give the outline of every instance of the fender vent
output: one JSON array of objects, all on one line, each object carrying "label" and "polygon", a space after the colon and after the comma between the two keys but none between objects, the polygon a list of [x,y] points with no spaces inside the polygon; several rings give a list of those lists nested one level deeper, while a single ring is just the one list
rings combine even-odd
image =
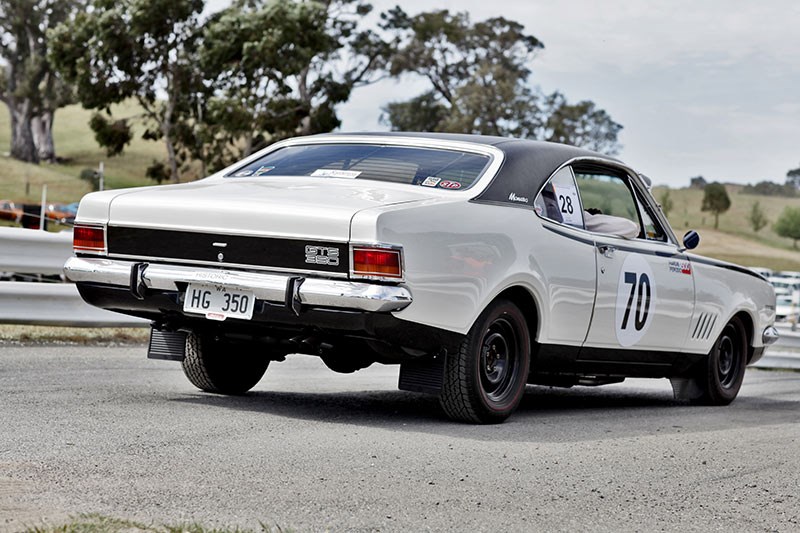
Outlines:
[{"label": "fender vent", "polygon": [[717,315],[710,313],[701,313],[696,322],[692,333],[691,338],[697,340],[707,340],[713,331],[717,320]]}]

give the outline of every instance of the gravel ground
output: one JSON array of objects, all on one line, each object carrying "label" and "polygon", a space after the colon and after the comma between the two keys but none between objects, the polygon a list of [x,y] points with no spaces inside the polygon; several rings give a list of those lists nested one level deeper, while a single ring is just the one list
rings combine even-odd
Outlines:
[{"label": "gravel ground", "polygon": [[186,381],[177,363],[146,360],[143,346],[4,346],[0,353],[0,531],[17,531],[41,522],[58,523],[80,512],[94,512],[156,524],[197,521],[207,525],[259,528],[259,522],[300,531],[577,531],[800,531],[800,373],[749,370],[739,399],[726,408],[692,407],[673,401],[668,381],[631,380],[619,385],[563,390],[529,386],[520,411],[500,426],[470,426],[446,421],[434,397],[396,391],[397,368],[377,365],[352,375],[333,374],[312,357],[296,356],[272,366],[252,394],[235,398],[201,394]]}]

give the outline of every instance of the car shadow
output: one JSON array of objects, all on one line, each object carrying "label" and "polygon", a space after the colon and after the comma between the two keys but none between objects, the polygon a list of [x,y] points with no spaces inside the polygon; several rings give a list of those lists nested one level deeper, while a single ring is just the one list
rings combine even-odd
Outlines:
[{"label": "car shadow", "polygon": [[786,422],[787,417],[795,417],[799,402],[789,401],[784,402],[755,397],[741,397],[729,407],[712,407],[694,406],[673,399],[671,391],[614,387],[577,387],[568,389],[528,386],[519,409],[503,424],[481,426],[448,421],[435,396],[401,391],[295,392],[254,391],[244,396],[226,396],[196,392],[176,397],[173,401],[206,406],[323,423],[355,425],[384,429],[437,434],[451,437],[492,441],[565,442],[641,436],[655,434],[693,433]]}]

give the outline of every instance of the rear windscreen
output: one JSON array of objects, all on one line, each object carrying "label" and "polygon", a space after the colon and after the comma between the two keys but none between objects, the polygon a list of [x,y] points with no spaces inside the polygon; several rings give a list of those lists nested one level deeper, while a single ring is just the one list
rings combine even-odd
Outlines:
[{"label": "rear windscreen", "polygon": [[490,156],[472,153],[441,149],[361,144],[318,144],[285,147],[269,153],[259,159],[229,173],[225,177],[254,177],[270,175],[281,176],[308,176],[326,178],[364,179],[398,183],[449,190],[468,189],[480,176],[490,162]]}]

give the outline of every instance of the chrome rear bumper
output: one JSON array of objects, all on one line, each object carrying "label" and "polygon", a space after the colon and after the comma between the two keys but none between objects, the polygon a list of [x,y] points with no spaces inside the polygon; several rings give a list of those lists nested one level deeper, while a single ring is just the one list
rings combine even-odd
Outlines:
[{"label": "chrome rear bumper", "polygon": [[163,264],[149,264],[100,258],[85,258],[71,257],[64,266],[65,277],[74,282],[85,282],[128,287],[136,294],[140,287],[161,290],[179,290],[177,283],[204,283],[251,291],[259,299],[271,302],[281,302],[298,303],[302,305],[340,308],[374,312],[387,312],[401,310],[412,302],[410,291],[404,287],[316,278],[303,278],[286,274],[237,271]]}]

